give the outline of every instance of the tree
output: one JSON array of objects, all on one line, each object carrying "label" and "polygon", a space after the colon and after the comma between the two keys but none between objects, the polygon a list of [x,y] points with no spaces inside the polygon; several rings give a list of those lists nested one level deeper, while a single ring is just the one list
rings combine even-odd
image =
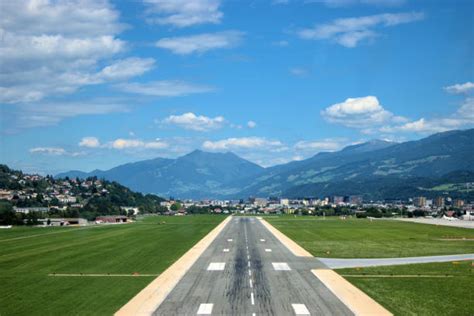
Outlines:
[{"label": "tree", "polygon": [[181,208],[181,204],[178,202],[176,202],[172,204],[170,208],[173,211],[177,211]]}]

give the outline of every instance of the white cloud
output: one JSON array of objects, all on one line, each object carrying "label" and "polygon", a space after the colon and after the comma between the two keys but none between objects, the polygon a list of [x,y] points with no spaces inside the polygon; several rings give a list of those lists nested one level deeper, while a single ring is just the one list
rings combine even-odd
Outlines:
[{"label": "white cloud", "polygon": [[[105,0],[32,1],[20,0],[18,1],[6,1],[2,6],[2,16],[9,17],[0,19],[0,35],[2,42],[0,49],[0,103],[21,103],[38,101],[50,96],[75,92],[81,86],[101,83],[111,80],[122,80],[141,74],[152,67],[153,59],[130,58],[107,65],[110,58],[126,49],[126,42],[116,37],[125,27],[119,21],[119,13]],[[102,69],[98,66],[106,64]]]},{"label": "white cloud", "polygon": [[350,127],[359,128],[363,129],[389,122],[403,122],[407,120],[401,116],[396,116],[392,113],[384,109],[375,96],[366,96],[368,97],[352,98],[347,98],[344,102],[332,105],[320,112],[321,114],[328,122],[335,123]]},{"label": "white cloud", "polygon": [[330,39],[343,46],[351,48],[356,46],[360,41],[376,37],[379,34],[373,29],[380,27],[387,27],[418,21],[424,19],[424,14],[421,12],[408,12],[410,13],[385,14],[381,14],[369,16],[346,18],[337,19],[327,24],[317,25],[311,28],[304,29],[298,32],[298,34],[302,39],[317,40]]},{"label": "white cloud", "polygon": [[230,48],[238,45],[244,33],[237,31],[226,31],[224,32],[210,33],[188,36],[164,38],[156,42],[155,45],[160,48],[167,49],[176,54],[183,55],[195,53],[203,53],[210,50],[225,48]]},{"label": "white cloud", "polygon": [[347,139],[335,139],[329,138],[327,139],[308,141],[298,141],[294,146],[295,149],[299,151],[301,150],[304,151],[318,152],[323,151],[335,151],[340,149],[347,145]]},{"label": "white cloud", "polygon": [[222,127],[225,122],[224,117],[218,116],[213,118],[201,115],[197,115],[191,112],[180,115],[171,115],[162,121],[164,123],[177,126],[185,129],[197,131],[208,131],[218,129]]},{"label": "white cloud", "polygon": [[448,117],[440,118],[434,118],[430,119],[422,118],[399,125],[391,125],[380,127],[380,132],[390,133],[405,132],[409,133],[411,132],[425,134],[440,132],[466,127],[474,125],[474,98],[467,98],[456,111]]},{"label": "white cloud", "polygon": [[214,90],[212,87],[202,85],[198,85],[176,80],[165,80],[161,81],[156,81],[145,83],[125,83],[116,85],[116,88],[124,92],[146,95],[151,96],[165,97],[182,96],[192,94],[210,92]]},{"label": "white cloud", "polygon": [[248,121],[247,123],[247,126],[250,128],[255,128],[257,125],[257,123],[251,120],[252,121]]},{"label": "white cloud", "polygon": [[46,126],[55,125],[65,119],[77,116],[88,115],[99,115],[120,112],[125,112],[129,111],[129,107],[124,104],[124,100],[106,99],[91,99],[86,100],[59,102],[46,102],[38,104],[19,104],[14,107],[2,107],[1,126],[8,132],[15,132],[21,129]]},{"label": "white cloud", "polygon": [[69,152],[64,149],[65,148],[57,147],[37,147],[29,149],[30,153],[57,156],[70,156],[74,157],[82,155],[82,153],[78,152]]},{"label": "white cloud", "polygon": [[145,141],[138,139],[127,139],[120,138],[108,143],[106,147],[120,150],[127,149],[163,149],[169,147],[168,143],[164,142],[159,139],[152,141]]},{"label": "white cloud", "polygon": [[306,68],[298,67],[290,67],[289,70],[290,74],[297,77],[303,77],[307,76],[309,72]]},{"label": "white cloud", "polygon": [[271,43],[275,46],[284,47],[285,47],[289,45],[289,42],[285,40],[281,40],[279,41],[275,41]]},{"label": "white cloud", "polygon": [[179,28],[208,23],[219,24],[224,14],[219,10],[220,4],[220,0],[143,0],[148,8],[148,15],[153,16],[148,19],[149,22],[164,25],[171,25]]},{"label": "white cloud", "polygon": [[464,94],[469,92],[474,89],[474,83],[472,82],[465,82],[467,83],[459,84],[455,84],[450,86],[444,87],[444,90],[452,94]]},{"label": "white cloud", "polygon": [[138,76],[148,71],[154,66],[155,60],[151,58],[140,58],[132,57],[120,60],[119,60],[103,68],[97,75],[98,79],[105,80],[123,80]]},{"label": "white cloud", "polygon": [[95,148],[100,147],[100,142],[98,138],[94,137],[83,137],[79,143],[79,146],[82,147]]},{"label": "white cloud", "polygon": [[229,138],[221,140],[215,141],[205,141],[202,145],[203,148],[209,150],[221,150],[244,149],[268,149],[279,150],[284,147],[280,141],[276,140],[269,140],[265,138],[261,137],[243,137],[239,138]]},{"label": "white cloud", "polygon": [[355,5],[370,5],[381,6],[392,7],[399,6],[405,3],[407,1],[405,0],[307,0],[307,2],[313,2],[324,3],[326,6],[331,7],[345,7]]}]

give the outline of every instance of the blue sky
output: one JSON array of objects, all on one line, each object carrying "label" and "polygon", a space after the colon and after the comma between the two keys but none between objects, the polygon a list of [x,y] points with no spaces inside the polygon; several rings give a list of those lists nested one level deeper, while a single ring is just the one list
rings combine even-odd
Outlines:
[{"label": "blue sky", "polygon": [[348,145],[376,138],[397,141],[418,139],[436,132],[474,127],[474,30],[473,1],[334,0],[227,1],[223,0],[47,1],[4,1],[0,15],[0,31],[2,38],[0,49],[0,128],[1,162],[29,172],[56,173],[72,169],[86,170],[107,169],[123,163],[158,157],[177,157],[196,149],[219,152],[232,151],[265,167],[309,157],[320,151],[335,151]]}]

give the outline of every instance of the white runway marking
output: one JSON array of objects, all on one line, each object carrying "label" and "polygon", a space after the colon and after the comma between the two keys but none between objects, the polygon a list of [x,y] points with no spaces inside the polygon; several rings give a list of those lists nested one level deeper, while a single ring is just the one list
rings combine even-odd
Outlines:
[{"label": "white runway marking", "polygon": [[251,272],[250,268],[248,272],[249,276],[251,276]]},{"label": "white runway marking", "polygon": [[295,315],[310,315],[310,313],[305,305],[306,304],[292,304],[293,310],[294,308]]},{"label": "white runway marking", "polygon": [[248,261],[248,262],[248,266],[250,269],[251,265],[250,261]]},{"label": "white runway marking", "polygon": [[197,312],[198,315],[210,315],[212,313],[213,305],[214,304],[207,304],[203,303],[202,305],[201,303]]},{"label": "white runway marking", "polygon": [[265,249],[265,252],[272,252],[272,249]]},{"label": "white runway marking", "polygon": [[220,271],[224,270],[225,266],[225,263],[223,262],[213,262],[211,263],[210,263],[207,269],[209,271]]},{"label": "white runway marking", "polygon": [[287,271],[291,270],[291,269],[286,262],[272,262],[272,263],[274,270],[280,271]]},{"label": "white runway marking", "polygon": [[234,240],[232,239],[227,239],[228,242],[232,242]]},{"label": "white runway marking", "polygon": [[251,304],[254,305],[255,305],[254,297],[254,293],[252,291],[251,296]]},{"label": "white runway marking", "polygon": [[252,279],[249,279],[249,282],[250,288],[253,288],[253,284]]},{"label": "white runway marking", "polygon": [[247,254],[247,259],[250,260],[250,256],[248,255]]},{"label": "white runway marking", "polygon": [[265,242],[265,239],[260,239],[261,242]]},{"label": "white runway marking", "polygon": [[229,252],[229,250],[230,249],[227,248],[223,249],[223,252]]}]

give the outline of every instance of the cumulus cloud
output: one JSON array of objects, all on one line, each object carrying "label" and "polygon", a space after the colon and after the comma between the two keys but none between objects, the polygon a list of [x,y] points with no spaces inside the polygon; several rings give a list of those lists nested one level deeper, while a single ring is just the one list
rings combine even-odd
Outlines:
[{"label": "cumulus cloud", "polygon": [[120,150],[127,149],[163,149],[169,147],[168,143],[164,142],[159,139],[152,141],[145,141],[138,139],[128,139],[118,138],[113,141],[109,142],[106,147]]},{"label": "cumulus cloud", "polygon": [[[75,92],[81,86],[101,83],[111,80],[121,80],[142,74],[153,66],[154,61],[150,59],[130,58],[109,63],[109,60],[126,49],[126,42],[116,37],[125,28],[119,21],[119,13],[105,0],[83,0],[47,1],[20,0],[5,2],[2,6],[2,16],[9,17],[0,19],[0,35],[2,39],[0,50],[0,103],[23,103],[39,101],[48,96]],[[104,65],[102,69],[97,65]]]},{"label": "cumulus cloud", "polygon": [[321,112],[321,114],[328,122],[335,123],[350,127],[361,128],[361,129],[379,125],[389,122],[403,122],[407,120],[404,117],[396,116],[392,113],[384,109],[375,96],[366,96],[368,97],[352,98],[347,98],[344,102],[335,104],[330,106]]},{"label": "cumulus cloud", "polygon": [[65,148],[57,147],[37,147],[29,149],[30,153],[35,154],[39,154],[57,156],[73,156],[73,157],[82,155],[82,153],[78,152],[69,152],[64,149]]},{"label": "cumulus cloud", "polygon": [[215,141],[205,141],[202,145],[203,148],[209,150],[221,150],[244,149],[269,149],[278,150],[282,149],[283,145],[280,141],[276,140],[271,140],[261,137],[243,137],[239,138],[229,138],[221,140]]},{"label": "cumulus cloud", "polygon": [[79,143],[79,146],[81,147],[96,148],[101,146],[99,139],[95,137],[83,137]]},{"label": "cumulus cloud", "polygon": [[177,126],[185,129],[197,131],[208,131],[218,129],[222,127],[225,122],[225,117],[219,116],[213,118],[201,115],[197,115],[191,112],[180,115],[171,115],[163,120],[163,124],[164,123]]},{"label": "cumulus cloud", "polygon": [[257,123],[251,120],[252,121],[248,121],[247,123],[247,126],[250,128],[255,128],[257,125]]},{"label": "cumulus cloud", "polygon": [[465,82],[467,83],[459,84],[455,84],[450,86],[444,87],[444,90],[452,94],[464,94],[469,92],[474,89],[474,83],[470,82]]},{"label": "cumulus cloud", "polygon": [[183,96],[186,95],[200,93],[210,92],[214,90],[214,88],[207,86],[194,84],[176,80],[164,80],[162,81],[154,81],[146,83],[124,83],[116,85],[116,88],[124,92],[146,95],[150,96],[165,97]]},{"label": "cumulus cloud", "polygon": [[170,25],[181,28],[196,25],[210,23],[215,24],[219,24],[224,14],[220,10],[220,0],[144,0],[144,2],[147,6],[147,12],[149,16],[148,21],[152,23],[163,25]]},{"label": "cumulus cloud", "polygon": [[237,31],[226,31],[224,32],[210,33],[188,36],[175,37],[163,38],[156,42],[155,45],[160,48],[167,49],[176,54],[185,55],[195,53],[203,53],[210,50],[225,48],[230,48],[238,45],[244,33]]},{"label": "cumulus cloud", "polygon": [[430,118],[432,119],[423,118],[398,125],[390,125],[381,127],[379,131],[388,133],[403,132],[411,132],[425,134],[440,132],[474,125],[474,98],[467,98],[455,112],[448,117],[440,118]]},{"label": "cumulus cloud", "polygon": [[311,40],[322,40],[329,39],[343,46],[350,48],[356,47],[360,41],[368,39],[375,38],[378,34],[376,31],[377,28],[394,26],[418,21],[424,19],[424,13],[420,12],[410,12],[393,14],[388,13],[361,17],[341,18],[326,24],[317,25],[313,27],[300,30],[298,34],[301,38]]}]

